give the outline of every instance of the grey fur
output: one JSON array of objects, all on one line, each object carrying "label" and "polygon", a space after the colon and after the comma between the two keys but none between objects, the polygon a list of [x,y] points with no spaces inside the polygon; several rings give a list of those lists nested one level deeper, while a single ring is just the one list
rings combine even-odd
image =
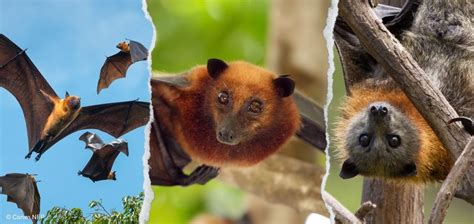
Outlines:
[{"label": "grey fur", "polygon": [[[360,174],[368,176],[397,177],[401,177],[405,176],[403,170],[406,165],[415,163],[419,148],[419,141],[418,132],[405,115],[393,106],[385,102],[377,102],[368,106],[366,110],[361,112],[352,119],[348,126],[351,134],[347,135],[346,148],[349,149],[348,155],[354,163]],[[382,117],[373,115],[369,112],[372,106],[384,106],[389,109],[387,115]],[[388,143],[387,137],[391,135],[396,135],[400,137],[402,143],[397,147],[391,147]],[[363,134],[368,134],[371,139],[369,146],[363,147],[359,142],[359,138]]]}]

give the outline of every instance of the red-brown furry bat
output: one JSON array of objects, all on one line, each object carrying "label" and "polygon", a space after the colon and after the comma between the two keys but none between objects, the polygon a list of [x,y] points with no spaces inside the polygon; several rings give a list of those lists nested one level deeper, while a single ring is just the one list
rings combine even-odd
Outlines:
[{"label": "red-brown furry bat", "polygon": [[25,158],[29,158],[33,152],[38,153],[36,160],[39,160],[42,154],[53,145],[60,140],[73,132],[84,129],[98,129],[107,133],[117,138],[126,133],[147,123],[149,116],[149,103],[133,101],[113,103],[82,107],[80,103],[80,98],[76,96],[70,96],[67,92],[64,99],[60,99],[28,57],[23,49],[22,50],[6,37],[0,33],[0,86],[12,93],[19,102],[23,111],[27,128],[29,144],[29,152]]},{"label": "red-brown furry bat", "polygon": [[[152,99],[154,111],[154,120],[150,135],[150,177],[153,185],[187,185],[195,183],[203,184],[216,176],[219,170],[214,167],[231,166],[251,166],[261,161],[277,151],[300,128],[300,117],[292,96],[296,84],[287,76],[276,76],[272,73],[264,69],[242,61],[234,62],[228,64],[218,59],[209,59],[206,66],[198,66],[181,76],[156,78],[151,80],[152,90]],[[183,174],[182,169],[191,159],[204,164],[196,169],[188,176]],[[162,136],[174,136],[175,139]]]},{"label": "red-brown furry bat", "polygon": [[118,139],[107,144],[105,144],[100,137],[96,134],[90,132],[86,132],[81,135],[79,139],[85,142],[85,148],[90,149],[93,153],[92,157],[83,169],[83,170],[78,172],[78,175],[81,175],[90,179],[94,182],[104,180],[116,180],[116,172],[111,170],[116,158],[119,154],[121,152],[128,156],[128,143],[122,139]]},{"label": "red-brown furry bat", "polygon": [[138,61],[142,61],[147,59],[148,55],[148,50],[140,43],[129,39],[129,43],[125,42],[120,42],[116,47],[121,50],[117,53],[107,58],[101,69],[98,83],[97,88],[97,94],[99,94],[101,90],[109,87],[114,80],[125,77],[129,66]]},{"label": "red-brown furry bat", "polygon": [[23,212],[25,216],[29,217],[33,223],[37,222],[40,210],[40,195],[37,187],[35,177],[34,179],[33,175],[27,174],[11,173],[4,176],[0,176],[0,193],[7,195],[7,201],[15,203]]}]

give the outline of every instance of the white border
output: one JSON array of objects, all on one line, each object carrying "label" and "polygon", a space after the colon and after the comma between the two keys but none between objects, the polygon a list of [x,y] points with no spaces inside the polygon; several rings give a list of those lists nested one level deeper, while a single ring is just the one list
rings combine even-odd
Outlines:
[{"label": "white border", "polygon": [[[145,142],[144,149],[144,153],[142,158],[143,164],[143,173],[144,177],[143,188],[145,197],[140,211],[139,217],[139,221],[141,224],[148,223],[150,211],[151,203],[154,197],[154,193],[151,186],[151,182],[149,176],[149,168],[148,161],[150,157],[149,136],[151,127],[151,123],[154,119],[153,114],[152,104],[150,103],[150,116],[149,121],[145,129],[144,133],[145,137],[144,138]],[[156,30],[151,17],[148,11],[148,6],[146,0],[142,0],[142,9],[144,13],[145,18],[151,23],[153,31],[153,35],[151,43],[149,47],[148,55],[147,59],[149,75],[151,80],[152,74],[152,68],[151,66],[152,62],[151,58],[151,54],[154,48],[156,40]],[[151,86],[149,81],[148,86],[150,94],[150,100],[151,102]]]},{"label": "white border", "polygon": [[[325,192],[326,183],[330,173],[330,156],[329,147],[330,143],[329,134],[328,113],[328,109],[333,97],[333,74],[335,70],[334,59],[334,45],[333,32],[336,20],[338,13],[338,0],[331,0],[331,4],[328,10],[328,15],[326,21],[326,25],[323,31],[327,46],[328,57],[328,61],[329,67],[327,73],[327,94],[326,103],[324,109],[324,113],[326,128],[326,137],[327,145],[325,150],[326,156],[326,173],[323,178],[321,186],[322,191],[321,193]],[[335,214],[330,206],[326,203],[325,203],[328,210],[330,214],[331,223],[334,223]],[[322,193],[323,200],[325,200],[324,195]]]}]

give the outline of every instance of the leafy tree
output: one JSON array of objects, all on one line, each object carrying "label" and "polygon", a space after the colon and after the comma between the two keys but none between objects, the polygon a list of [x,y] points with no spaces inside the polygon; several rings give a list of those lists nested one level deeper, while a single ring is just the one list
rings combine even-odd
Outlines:
[{"label": "leafy tree", "polygon": [[94,209],[93,213],[85,217],[83,211],[79,208],[74,208],[70,209],[58,207],[55,207],[48,211],[45,217],[41,219],[41,223],[47,224],[54,223],[90,223],[95,224],[118,223],[138,223],[140,210],[144,199],[144,193],[142,192],[137,196],[127,196],[122,199],[123,211],[119,212],[114,210],[108,212],[102,204],[102,200],[94,200],[89,203],[88,207]]}]

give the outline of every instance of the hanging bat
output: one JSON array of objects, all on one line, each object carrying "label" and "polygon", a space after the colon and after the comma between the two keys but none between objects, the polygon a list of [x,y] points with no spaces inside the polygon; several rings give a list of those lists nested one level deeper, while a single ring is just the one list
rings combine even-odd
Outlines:
[{"label": "hanging bat", "polygon": [[[322,149],[326,147],[324,124],[317,124],[316,120],[322,120],[311,116],[322,112],[317,110],[318,106],[293,91],[295,86],[293,81],[287,76],[278,76],[257,66],[244,62],[233,62],[228,64],[218,59],[209,59],[207,66],[199,66],[182,75],[167,77],[159,77],[151,79],[154,118],[150,133],[150,169],[149,174],[152,185],[172,186],[176,185],[185,186],[193,184],[204,184],[218,175],[219,167],[226,166],[244,167],[254,165],[274,153],[294,134],[316,147]],[[197,161],[203,164],[187,175],[182,170],[191,161]]]},{"label": "hanging bat", "polygon": [[81,135],[79,139],[85,142],[86,146],[84,147],[93,151],[93,155],[83,170],[78,172],[78,175],[81,175],[90,179],[94,182],[108,179],[112,180],[116,180],[116,171],[111,171],[115,160],[119,154],[121,152],[128,156],[128,143],[122,139],[118,139],[107,144],[104,144],[101,138],[96,134],[90,132],[86,132]]},{"label": "hanging bat", "polygon": [[112,103],[82,107],[80,103],[80,98],[76,96],[71,96],[66,92],[65,98],[60,99],[35,66],[26,54],[24,49],[22,50],[6,37],[0,33],[0,86],[12,93],[19,102],[23,111],[26,123],[28,135],[29,152],[25,158],[29,158],[33,152],[38,153],[36,160],[39,160],[42,154],[57,142],[68,135],[76,131],[84,129],[98,129],[107,133],[117,138],[118,137],[147,123],[149,116],[149,103],[137,101],[132,101]]},{"label": "hanging bat", "polygon": [[99,94],[101,90],[109,87],[114,80],[125,77],[129,66],[138,61],[146,60],[148,56],[148,50],[140,43],[129,39],[129,43],[125,42],[120,42],[116,47],[121,50],[117,53],[107,58],[101,69],[98,83],[97,88],[97,94]]},{"label": "hanging bat", "polygon": [[40,195],[36,183],[35,178],[29,174],[11,173],[4,176],[0,176],[0,193],[7,195],[7,201],[15,203],[23,212],[25,216],[27,216],[31,219],[33,223],[36,223],[37,221],[40,210]]}]

